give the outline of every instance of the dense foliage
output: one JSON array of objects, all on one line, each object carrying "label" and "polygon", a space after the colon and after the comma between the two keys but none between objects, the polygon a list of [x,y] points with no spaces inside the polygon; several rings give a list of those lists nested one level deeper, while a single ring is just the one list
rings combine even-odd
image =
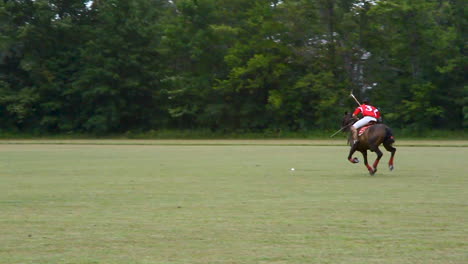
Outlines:
[{"label": "dense foliage", "polygon": [[310,130],[337,127],[344,111],[353,109],[356,103],[348,96],[351,90],[360,98],[369,97],[383,112],[385,122],[396,128],[427,129],[436,128],[463,129],[468,126],[468,87],[465,79],[466,59],[465,54],[466,18],[462,0],[255,0],[94,0],[0,0],[0,119],[2,131],[53,133],[113,133],[167,129],[209,129],[216,131]]}]

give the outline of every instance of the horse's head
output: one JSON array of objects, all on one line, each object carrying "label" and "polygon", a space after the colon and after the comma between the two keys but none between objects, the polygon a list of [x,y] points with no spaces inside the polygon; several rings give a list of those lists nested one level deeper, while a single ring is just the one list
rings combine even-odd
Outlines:
[{"label": "horse's head", "polygon": [[355,120],[357,119],[353,118],[352,113],[345,112],[344,115],[341,126],[344,127],[346,127],[346,130],[349,130],[349,127],[357,121]]}]

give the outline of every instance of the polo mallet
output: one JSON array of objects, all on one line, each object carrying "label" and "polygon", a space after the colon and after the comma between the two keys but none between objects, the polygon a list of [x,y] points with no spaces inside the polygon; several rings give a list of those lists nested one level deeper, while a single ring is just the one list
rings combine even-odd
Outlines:
[{"label": "polo mallet", "polygon": [[[331,137],[335,136],[337,134],[343,130],[344,129],[350,126],[351,125],[353,124],[349,124],[349,125],[343,127],[339,130],[335,132],[335,133],[330,136]],[[356,101],[356,102],[359,106],[361,105],[357,99],[353,94],[351,90],[350,96]]]},{"label": "polo mallet", "polygon": [[361,104],[353,94],[351,91],[350,95],[356,102],[360,107],[361,105]]}]

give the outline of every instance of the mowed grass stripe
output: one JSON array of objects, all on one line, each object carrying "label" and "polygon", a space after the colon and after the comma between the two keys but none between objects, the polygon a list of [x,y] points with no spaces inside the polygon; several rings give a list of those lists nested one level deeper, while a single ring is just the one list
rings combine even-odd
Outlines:
[{"label": "mowed grass stripe", "polygon": [[0,145],[0,231],[0,263],[300,263],[464,263],[468,258],[467,229],[467,183],[465,162],[468,158],[467,148],[454,147],[398,147],[394,172],[389,172],[386,166],[390,154],[385,152],[376,176],[369,176],[362,164],[352,165],[346,159],[348,148],[344,146],[253,146],[97,145],[32,145]]}]

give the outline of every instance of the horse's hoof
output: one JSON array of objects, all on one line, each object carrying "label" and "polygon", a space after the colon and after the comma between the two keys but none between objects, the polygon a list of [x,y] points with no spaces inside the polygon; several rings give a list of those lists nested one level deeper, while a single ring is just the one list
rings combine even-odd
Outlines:
[{"label": "horse's hoof", "polygon": [[389,165],[389,170],[392,171],[393,171],[394,167],[393,165]]},{"label": "horse's hoof", "polygon": [[371,169],[369,169],[369,174],[372,176],[374,176],[377,171],[377,169],[375,168]]},{"label": "horse's hoof", "polygon": [[354,157],[353,161],[352,159],[352,163],[359,163],[359,159],[357,157]]}]

